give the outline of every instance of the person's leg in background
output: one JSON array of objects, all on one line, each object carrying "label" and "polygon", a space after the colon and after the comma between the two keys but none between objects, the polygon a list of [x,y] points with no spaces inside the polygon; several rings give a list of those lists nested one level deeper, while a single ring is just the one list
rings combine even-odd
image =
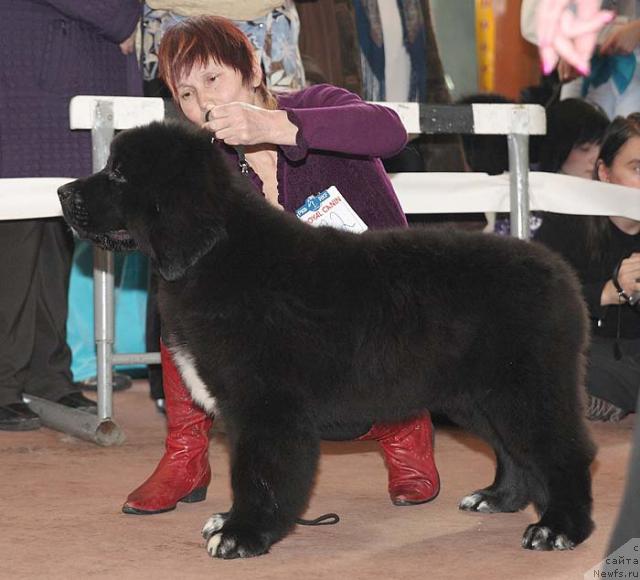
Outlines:
[{"label": "person's leg in background", "polygon": [[[640,386],[640,340],[627,340],[593,336],[591,343],[586,384],[588,396],[587,419],[592,420],[614,422],[618,421],[635,410]],[[621,357],[617,358],[615,353],[619,349]]]},{"label": "person's leg in background", "polygon": [[38,220],[0,221],[0,270],[4,282],[0,286],[0,430],[27,430],[40,428],[40,419],[22,402],[23,384],[24,378],[34,348],[37,304],[37,272],[38,258],[43,235],[43,222]]},{"label": "person's leg in background", "polygon": [[24,384],[25,393],[60,403],[70,407],[96,411],[96,404],[82,395],[77,387],[73,384],[71,370],[71,351],[66,340],[67,305],[71,264],[73,253],[73,238],[66,224],[58,218],[43,220],[41,225],[42,237],[37,256],[36,272],[33,281],[35,295],[35,319],[33,347]]}]

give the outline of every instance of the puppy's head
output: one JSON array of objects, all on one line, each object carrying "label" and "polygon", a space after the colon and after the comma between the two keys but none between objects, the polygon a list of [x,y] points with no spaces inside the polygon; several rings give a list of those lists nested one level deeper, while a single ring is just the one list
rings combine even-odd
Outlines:
[{"label": "puppy's head", "polygon": [[103,170],[87,178],[74,181],[59,188],[58,193],[66,220],[79,237],[88,239],[108,250],[127,250],[138,249],[152,258],[165,280],[176,280],[225,237],[224,216],[224,198],[231,179],[225,160],[214,149],[206,132],[177,124],[155,123],[122,132],[112,142],[109,160]]}]

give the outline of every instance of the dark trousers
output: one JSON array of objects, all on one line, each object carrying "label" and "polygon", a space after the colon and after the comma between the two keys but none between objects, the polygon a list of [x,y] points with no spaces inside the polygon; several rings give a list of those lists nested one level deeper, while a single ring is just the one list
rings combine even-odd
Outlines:
[{"label": "dark trousers", "polygon": [[62,219],[0,221],[0,406],[20,401],[23,392],[51,400],[56,400],[74,390],[70,368],[71,352],[66,342],[67,298],[73,247],[73,239]]},{"label": "dark trousers", "polygon": [[617,342],[622,356],[618,361],[614,355],[615,339],[593,336],[591,344],[587,377],[587,389],[590,394],[610,402],[627,412],[635,412],[640,386],[640,339],[626,340],[621,338]]}]

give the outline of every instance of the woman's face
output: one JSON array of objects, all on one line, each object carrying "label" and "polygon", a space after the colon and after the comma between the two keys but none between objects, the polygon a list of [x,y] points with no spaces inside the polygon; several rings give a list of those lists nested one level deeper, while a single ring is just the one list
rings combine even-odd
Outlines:
[{"label": "woman's face", "polygon": [[605,166],[601,161],[598,167],[599,180],[629,187],[640,188],[640,137],[631,137],[618,151],[610,167]]},{"label": "woman's face", "polygon": [[192,122],[201,126],[205,121],[206,112],[214,106],[236,102],[242,102],[258,105],[255,89],[261,81],[255,70],[250,87],[245,84],[240,73],[231,67],[210,60],[206,65],[195,64],[189,73],[179,78],[177,85],[177,94],[180,107],[187,118]]},{"label": "woman's face", "polygon": [[599,145],[595,143],[584,143],[573,147],[564,163],[560,169],[561,173],[573,176],[592,179],[593,173],[599,150]]}]

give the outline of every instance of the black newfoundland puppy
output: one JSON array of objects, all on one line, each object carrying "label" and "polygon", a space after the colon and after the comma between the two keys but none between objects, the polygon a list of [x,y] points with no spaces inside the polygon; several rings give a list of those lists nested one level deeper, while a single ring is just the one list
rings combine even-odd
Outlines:
[{"label": "black newfoundland puppy", "polygon": [[96,175],[64,185],[59,192],[66,219],[78,235],[112,251],[138,249],[151,257],[161,276],[159,299],[164,337],[196,402],[224,416],[232,452],[231,475],[234,500],[230,511],[212,516],[203,529],[210,555],[225,558],[258,556],[288,533],[307,505],[316,471],[321,440],[357,437],[374,422],[401,420],[428,410],[440,410],[493,445],[497,458],[496,481],[462,499],[460,509],[485,512],[513,512],[533,503],[542,518],[524,531],[523,547],[536,550],[569,549],[586,539],[592,532],[590,466],[595,451],[582,418],[581,390],[588,325],[581,292],[573,274],[559,257],[535,244],[490,235],[416,230],[371,231],[360,235],[313,227],[274,207],[253,191],[243,176],[235,175],[207,132],[174,124],[154,124],[121,133],[114,139],[108,165]]}]

